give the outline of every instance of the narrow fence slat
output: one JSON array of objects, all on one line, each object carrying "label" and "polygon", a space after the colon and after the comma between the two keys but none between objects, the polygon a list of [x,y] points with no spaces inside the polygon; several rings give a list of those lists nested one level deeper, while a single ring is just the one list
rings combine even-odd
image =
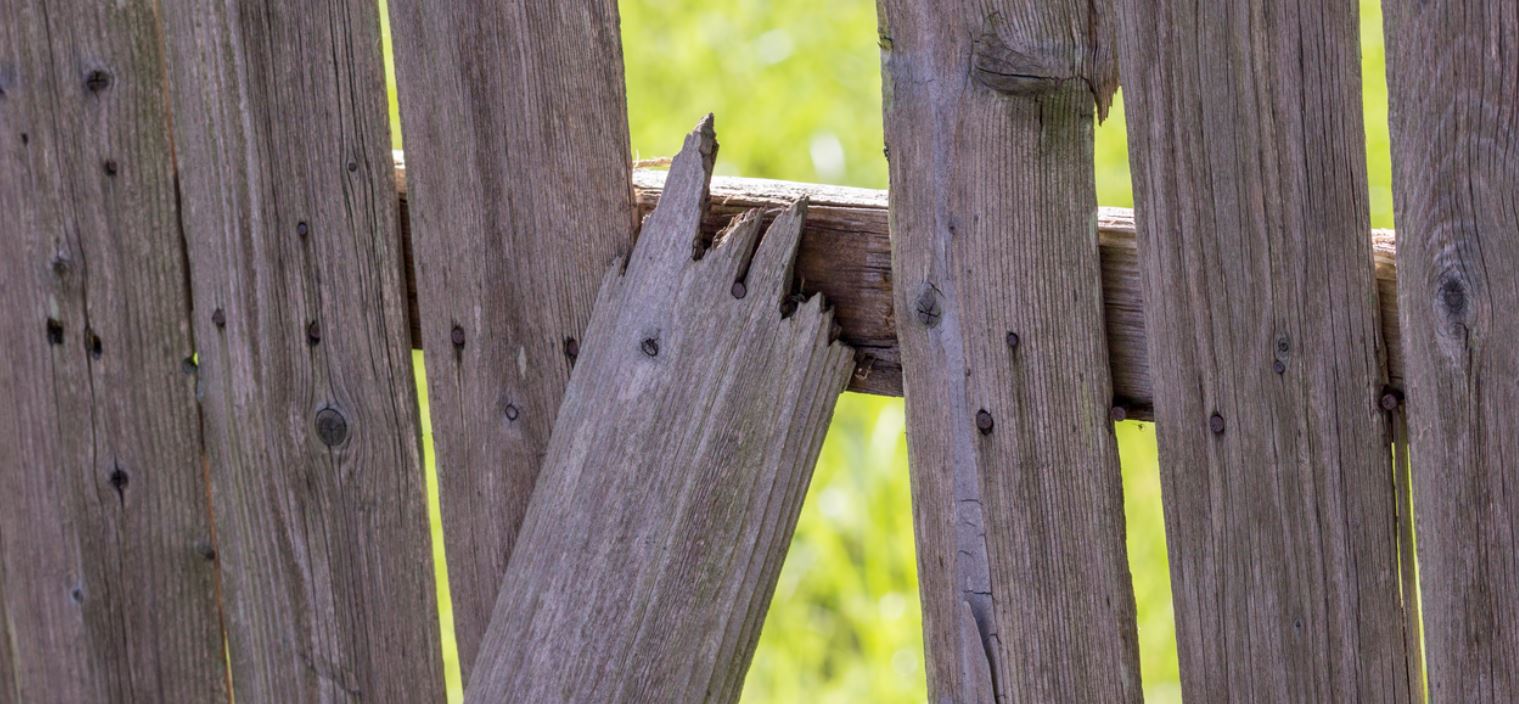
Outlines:
[{"label": "narrow fence slat", "polygon": [[881,7],[886,139],[890,164],[894,299],[901,350],[930,702],[1073,701],[1139,702],[1141,694],[1134,603],[1125,548],[1120,473],[1111,417],[1113,399],[1104,329],[1093,164],[1094,105],[1105,109],[1117,79],[1104,5],[1085,2],[918,3],[907,0],[883,0]]},{"label": "narrow fence slat", "polygon": [[1519,702],[1519,472],[1515,411],[1519,406],[1519,316],[1519,146],[1519,5],[1506,0],[1387,0],[1385,21],[1396,217],[1399,228],[1399,295],[1407,360],[1409,432],[1430,693],[1433,702]]},{"label": "narrow fence slat", "polygon": [[1400,589],[1396,513],[1389,426],[1380,404],[1385,381],[1369,233],[1355,0],[1304,3],[1263,0],[1120,0],[1120,51],[1136,199],[1142,275],[1183,690],[1188,701],[1410,701],[1412,690]]},{"label": "narrow fence slat", "polygon": [[0,459],[7,485],[0,495],[0,702],[226,701],[225,671],[216,600],[214,550],[202,463],[183,255],[177,220],[168,118],[162,99],[162,62],[152,1],[0,0],[0,243],[0,334],[8,343],[0,385]]},{"label": "narrow fence slat", "polygon": [[466,683],[543,456],[604,268],[630,245],[637,220],[631,191],[627,119],[616,0],[471,0],[447,3],[390,0],[404,140],[411,151],[408,179],[420,318],[425,349],[450,585],[461,666]]},{"label": "narrow fence slat", "polygon": [[372,0],[162,0],[185,240],[189,251],[205,425],[221,563],[227,637],[236,699],[248,702],[366,701],[389,702],[442,701],[444,686],[411,354],[406,335],[405,305],[377,9]]},{"label": "narrow fence slat", "polygon": [[832,318],[818,295],[802,302],[791,296],[792,262],[806,207],[795,205],[764,231],[756,214],[740,218],[721,240],[694,261],[716,145],[709,121],[690,135],[671,172],[668,196],[648,219],[625,271],[615,264],[606,274],[502,588],[465,697],[470,702],[734,702],[738,696],[836,399],[852,371],[852,350],[831,340]]}]

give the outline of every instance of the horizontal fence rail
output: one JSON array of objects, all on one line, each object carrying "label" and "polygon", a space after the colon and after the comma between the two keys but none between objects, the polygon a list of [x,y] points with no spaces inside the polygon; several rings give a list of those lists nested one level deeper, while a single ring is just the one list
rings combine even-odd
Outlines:
[{"label": "horizontal fence rail", "polygon": [[[734,215],[750,208],[779,208],[805,195],[811,204],[795,269],[804,289],[823,293],[835,308],[835,321],[842,327],[841,339],[858,351],[859,362],[849,387],[853,391],[890,396],[902,395],[901,368],[893,314],[887,191],[743,177],[714,177],[711,186],[712,206],[703,227],[709,239]],[[1114,418],[1152,420],[1152,393],[1133,210],[1101,207],[1097,223],[1101,258],[1103,298],[1114,396]],[[1380,307],[1380,325],[1387,358],[1390,389],[1383,402],[1392,408],[1402,400],[1403,360],[1399,329],[1394,232],[1377,229],[1371,233],[1374,271]],[[403,214],[402,231],[408,257],[407,280],[411,336],[414,346],[422,347],[408,224],[405,158],[396,151],[396,181]],[[641,168],[632,174],[640,215],[647,215],[658,202],[667,172]]]}]

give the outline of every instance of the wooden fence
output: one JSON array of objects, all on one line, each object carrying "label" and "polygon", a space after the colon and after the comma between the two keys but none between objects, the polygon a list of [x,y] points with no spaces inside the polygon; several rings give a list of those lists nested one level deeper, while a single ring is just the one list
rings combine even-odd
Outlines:
[{"label": "wooden fence", "polygon": [[[1519,701],[1519,464],[1512,413],[1519,395],[1519,7],[1503,0],[1385,0],[1398,236],[1368,229],[1355,1],[1149,0],[879,3],[890,193],[710,176],[718,147],[711,119],[698,124],[668,173],[631,170],[615,0],[390,0],[407,164],[389,154],[378,10],[370,0],[0,0],[0,326],[9,347],[1,391],[0,701],[441,701],[444,687],[411,349],[425,350],[458,646],[471,701],[735,701],[837,394],[844,389],[905,396],[930,698],[933,702],[1140,701],[1141,693],[1113,419],[1156,420],[1184,694],[1190,701]],[[1092,181],[1092,129],[1123,77],[1137,211],[1098,209]]]}]

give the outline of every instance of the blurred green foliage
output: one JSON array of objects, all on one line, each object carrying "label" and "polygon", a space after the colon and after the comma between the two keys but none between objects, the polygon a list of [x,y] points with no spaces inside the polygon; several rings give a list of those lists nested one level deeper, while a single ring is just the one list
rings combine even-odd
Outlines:
[{"label": "blurred green foliage", "polygon": [[[715,112],[720,143],[718,173],[885,188],[887,177],[882,145],[879,63],[874,2],[861,0],[621,0],[621,13],[634,158],[670,157],[701,114]],[[840,400],[778,585],[744,691],[745,703],[922,702],[926,697],[902,401],[849,394]],[[1148,424],[1124,422],[1116,429],[1122,457],[1129,558],[1134,579],[1146,700],[1178,703],[1180,694],[1154,432]],[[1374,227],[1393,226],[1380,8],[1376,0],[1361,0],[1370,208]],[[1096,173],[1099,203],[1132,207],[1121,97],[1106,123],[1096,129]],[[446,642],[452,701],[459,701],[456,654]],[[436,510],[429,427],[427,429],[430,497]],[[445,632],[452,631],[445,587],[442,607]],[[441,564],[440,528],[435,520],[435,542]]]}]

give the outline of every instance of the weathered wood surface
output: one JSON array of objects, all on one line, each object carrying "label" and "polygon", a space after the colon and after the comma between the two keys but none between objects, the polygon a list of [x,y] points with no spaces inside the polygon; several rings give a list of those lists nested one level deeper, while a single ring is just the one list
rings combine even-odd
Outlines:
[{"label": "weathered wood surface", "polygon": [[0,331],[7,343],[0,386],[0,461],[7,487],[0,495],[0,702],[226,701],[226,687],[215,588],[215,568],[193,369],[185,370],[194,348],[174,188],[172,157],[153,2],[0,0],[0,243]]},{"label": "weathered wood surface", "polygon": [[850,375],[852,350],[831,340],[831,317],[818,295],[801,301],[791,294],[792,260],[806,208],[800,203],[779,216],[762,237],[758,217],[741,217],[704,253],[699,238],[715,144],[709,117],[688,137],[671,175],[666,199],[646,222],[625,272],[616,264],[605,278],[492,619],[465,695],[468,702],[567,701],[735,702],[836,400]]},{"label": "weathered wood surface", "polygon": [[401,250],[392,182],[377,6],[369,0],[164,0],[162,7],[185,238],[189,256],[204,422],[218,532],[227,637],[236,699],[243,702],[442,701],[444,685],[412,363],[407,341]]},{"label": "weathered wood surface", "polygon": [[[901,396],[900,364],[893,307],[886,191],[747,178],[714,177],[711,187],[712,205],[703,227],[709,240],[733,215],[753,208],[772,207],[806,196],[811,203],[797,261],[797,274],[806,290],[822,292],[835,307],[835,319],[842,327],[841,339],[856,349],[860,356],[850,390],[892,396]],[[1124,408],[1129,419],[1150,419],[1151,389],[1133,216],[1127,208],[1099,208],[1098,233],[1109,357],[1116,405]],[[1380,295],[1382,330],[1392,386],[1401,388],[1402,365],[1398,336],[1394,237],[1391,231],[1372,232],[1375,274]],[[665,176],[662,170],[637,170],[633,177],[640,215],[646,215],[658,202]],[[422,346],[414,282],[410,277],[412,343]],[[403,212],[407,206],[404,166],[397,151],[397,175]]]},{"label": "weathered wood surface", "polygon": [[1519,464],[1515,414],[1519,406],[1519,316],[1519,76],[1519,4],[1505,0],[1388,0],[1385,24],[1396,212],[1399,227],[1400,301],[1406,339],[1409,427],[1430,693],[1435,702],[1519,702]]},{"label": "weathered wood surface", "polygon": [[1263,0],[1120,0],[1120,45],[1140,241],[1141,269],[1183,691],[1188,701],[1401,702],[1413,699],[1400,588],[1389,429],[1380,404],[1386,390],[1371,251],[1362,127],[1357,8],[1355,0],[1304,3]]},{"label": "weathered wood surface", "polygon": [[880,6],[886,138],[892,188],[890,210],[895,312],[901,353],[929,696],[932,702],[1142,701],[1134,601],[1126,556],[1121,480],[1112,422],[1113,395],[1104,330],[1092,143],[1095,113],[1105,110],[1118,81],[1104,6],[1083,1],[924,4],[910,0],[882,0]]},{"label": "weathered wood surface", "polygon": [[417,308],[426,360],[456,636],[466,683],[500,585],[596,295],[596,286],[607,266],[630,247],[637,222],[631,187],[627,118],[616,0],[472,0],[445,3],[393,0],[390,4],[405,144],[411,148],[410,203],[413,267],[420,282]]}]

